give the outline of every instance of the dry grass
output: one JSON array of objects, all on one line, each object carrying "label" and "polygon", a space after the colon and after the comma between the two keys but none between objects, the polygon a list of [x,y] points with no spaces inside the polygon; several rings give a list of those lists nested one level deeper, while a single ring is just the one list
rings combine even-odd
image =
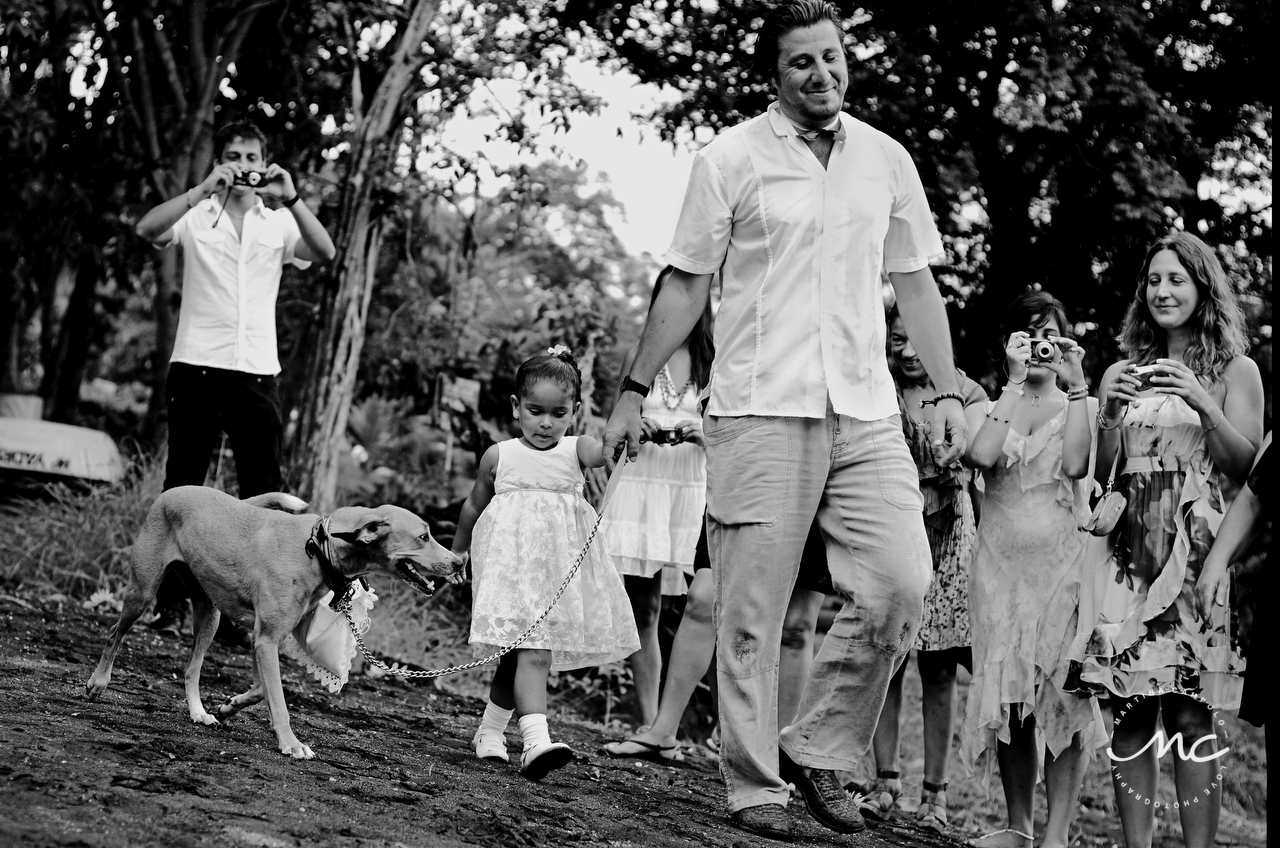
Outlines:
[{"label": "dry grass", "polygon": [[121,585],[132,542],[163,482],[163,461],[143,457],[133,462],[121,484],[82,491],[59,486],[49,489],[47,499],[30,502],[12,512],[0,513],[0,580],[7,584],[19,585],[40,591],[86,597],[99,590],[115,592]]}]

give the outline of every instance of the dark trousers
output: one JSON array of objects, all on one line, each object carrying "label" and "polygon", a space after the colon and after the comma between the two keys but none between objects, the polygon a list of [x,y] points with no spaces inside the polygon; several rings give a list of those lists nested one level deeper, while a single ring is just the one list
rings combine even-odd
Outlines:
[{"label": "dark trousers", "polygon": [[[165,386],[169,426],[167,463],[163,489],[204,484],[211,456],[224,432],[233,451],[240,498],[282,490],[283,424],[276,377],[172,362]],[[157,593],[156,609],[162,611],[180,610],[187,595],[178,575],[172,570],[165,577]]]}]

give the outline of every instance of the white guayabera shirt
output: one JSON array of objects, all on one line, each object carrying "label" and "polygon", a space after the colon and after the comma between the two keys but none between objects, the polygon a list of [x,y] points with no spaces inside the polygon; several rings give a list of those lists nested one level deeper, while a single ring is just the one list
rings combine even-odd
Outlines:
[{"label": "white guayabera shirt", "polygon": [[768,415],[821,418],[827,414],[828,396],[834,412],[864,420],[882,419],[899,412],[886,358],[881,273],[919,271],[944,251],[915,166],[900,142],[841,112],[845,139],[836,141],[825,170],[774,102],[766,113],[722,133],[696,155],[667,263],[694,275],[722,271],[721,301],[715,324],[716,354],[707,413],[719,416]]},{"label": "white guayabera shirt", "polygon": [[286,209],[269,210],[260,200],[244,215],[242,234],[238,239],[228,211],[218,220],[221,204],[211,197],[196,205],[174,225],[172,243],[183,246],[182,299],[174,349],[171,361],[261,375],[276,375],[280,370],[277,352],[275,309],[282,268],[286,262],[305,269],[312,263],[296,257],[294,252],[301,234],[292,214]]}]

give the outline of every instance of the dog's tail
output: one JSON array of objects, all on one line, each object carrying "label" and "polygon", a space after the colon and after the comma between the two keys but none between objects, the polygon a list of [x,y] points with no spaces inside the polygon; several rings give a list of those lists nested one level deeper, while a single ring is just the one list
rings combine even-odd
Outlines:
[{"label": "dog's tail", "polygon": [[274,492],[259,495],[246,499],[245,503],[258,507],[280,511],[292,514],[300,514],[306,511],[307,503],[301,499],[285,493]]}]

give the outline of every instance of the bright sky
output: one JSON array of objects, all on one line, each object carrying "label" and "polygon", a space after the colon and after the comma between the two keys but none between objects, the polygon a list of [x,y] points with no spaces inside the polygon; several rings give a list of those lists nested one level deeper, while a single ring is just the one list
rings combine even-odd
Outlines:
[{"label": "bright sky", "polygon": [[[632,116],[648,113],[664,98],[663,92],[653,85],[640,85],[635,75],[601,66],[593,61],[571,59],[567,62],[572,80],[604,101],[598,114],[573,116],[568,133],[552,132],[548,126],[539,130],[537,114],[529,113],[524,116],[531,132],[541,134],[539,140],[548,156],[552,155],[551,144],[559,148],[568,158],[585,160],[593,185],[607,185],[625,210],[610,222],[626,249],[637,257],[649,252],[657,261],[669,246],[690,170],[694,145],[692,138],[677,146],[661,140],[657,132]],[[516,146],[506,141],[485,141],[485,133],[492,133],[499,123],[496,115],[453,120],[444,132],[443,143],[461,153],[479,153],[501,168],[517,162]],[[499,80],[488,87],[489,101],[502,109],[519,107],[518,84]]]}]

